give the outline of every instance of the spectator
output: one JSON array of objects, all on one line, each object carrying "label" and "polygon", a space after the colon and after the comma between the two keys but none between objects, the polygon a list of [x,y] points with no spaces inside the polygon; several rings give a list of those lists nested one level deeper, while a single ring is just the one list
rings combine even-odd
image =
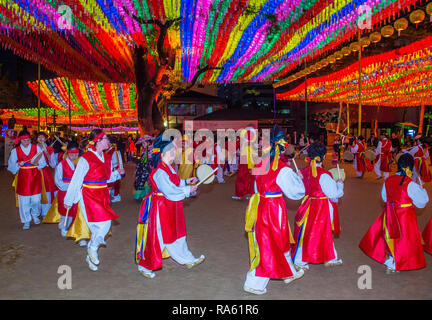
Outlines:
[{"label": "spectator", "polygon": [[14,127],[16,123],[16,118],[15,120],[14,115],[12,115],[12,116],[8,121],[8,129],[14,129]]}]

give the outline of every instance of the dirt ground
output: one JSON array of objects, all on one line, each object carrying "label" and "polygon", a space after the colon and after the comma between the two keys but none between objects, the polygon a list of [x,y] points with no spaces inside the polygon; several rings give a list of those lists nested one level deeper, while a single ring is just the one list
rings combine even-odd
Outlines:
[{"label": "dirt ground", "polygon": [[[426,253],[427,267],[421,270],[404,272],[386,276],[385,267],[367,257],[358,247],[359,241],[384,207],[379,194],[384,180],[376,181],[374,173],[367,173],[364,180],[356,179],[351,164],[341,164],[347,173],[344,196],[340,202],[341,236],[334,241],[339,255],[343,260],[343,266],[327,268],[322,265],[312,265],[303,278],[288,285],[279,280],[271,280],[267,287],[268,293],[262,296],[254,296],[241,290],[249,267],[247,238],[244,229],[244,218],[247,200],[237,201],[230,199],[234,191],[235,176],[226,179],[226,184],[202,185],[196,198],[184,201],[188,246],[195,255],[206,254],[206,260],[202,265],[190,270],[177,264],[171,259],[164,260],[163,268],[156,272],[155,279],[147,279],[140,275],[134,262],[135,233],[139,203],[132,198],[134,164],[126,164],[127,176],[122,182],[122,201],[111,205],[120,218],[112,225],[112,235],[107,241],[107,246],[98,250],[101,264],[98,272],[89,271],[85,261],[86,251],[71,240],[62,239],[56,224],[32,225],[31,230],[23,231],[11,186],[13,176],[4,169],[0,170],[0,291],[0,299],[142,299],[161,300],[184,299],[191,300],[318,299],[432,299],[432,257]],[[58,281],[62,274],[57,272],[61,265],[70,266],[72,271],[72,289],[59,290]],[[372,271],[372,289],[359,289],[358,280],[363,275],[358,273],[358,267],[368,265]],[[432,216],[431,203],[425,209],[417,210],[419,227],[421,231]],[[294,215],[301,201],[287,200],[289,218],[292,229]],[[298,159],[299,168],[305,165]],[[430,196],[431,187],[430,183],[427,187]]]}]

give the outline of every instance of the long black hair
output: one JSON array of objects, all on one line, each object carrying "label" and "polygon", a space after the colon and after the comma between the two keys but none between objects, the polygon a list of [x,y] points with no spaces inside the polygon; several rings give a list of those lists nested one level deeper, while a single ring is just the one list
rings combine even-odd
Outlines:
[{"label": "long black hair", "polygon": [[413,170],[414,166],[414,159],[412,155],[408,153],[404,153],[404,154],[400,156],[397,163],[398,169],[398,171],[397,172],[401,174],[403,178],[401,180],[400,185],[402,185],[406,177],[406,172],[404,169],[408,168],[411,172]]}]

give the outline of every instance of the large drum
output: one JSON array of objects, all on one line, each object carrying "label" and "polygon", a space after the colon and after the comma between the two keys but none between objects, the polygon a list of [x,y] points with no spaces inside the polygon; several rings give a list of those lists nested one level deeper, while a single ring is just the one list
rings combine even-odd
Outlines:
[{"label": "large drum", "polygon": [[344,160],[347,161],[353,161],[354,159],[354,154],[349,150],[345,150],[343,154]]},{"label": "large drum", "polygon": [[376,157],[375,152],[373,149],[367,149],[365,152],[365,158],[369,160],[370,161],[374,161]]}]

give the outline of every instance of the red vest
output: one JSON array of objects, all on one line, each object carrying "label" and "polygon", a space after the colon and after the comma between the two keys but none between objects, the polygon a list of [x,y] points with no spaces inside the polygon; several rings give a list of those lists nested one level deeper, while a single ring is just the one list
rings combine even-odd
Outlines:
[{"label": "red vest", "polygon": [[[29,162],[27,162],[24,166],[20,168],[17,174],[16,191],[17,194],[23,196],[31,196],[41,194],[42,188],[42,178],[40,170],[34,165]],[[15,151],[16,150],[18,162],[25,161],[32,159],[37,153],[37,146],[32,143],[31,148],[29,155],[25,155],[25,154],[22,150],[21,146],[16,147]]]},{"label": "red vest", "polygon": [[[62,174],[63,174],[62,178],[63,182],[69,184],[71,180],[74,173],[74,169],[71,168],[67,160],[63,159],[61,162],[62,168]],[[64,207],[64,199],[67,191],[59,190],[57,194],[58,200],[58,211],[60,215],[65,216],[66,216],[66,210]],[[77,204],[74,204],[70,210],[68,215],[71,217],[75,217],[77,212]]]},{"label": "red vest", "polygon": [[157,233],[157,212],[159,212],[159,218],[163,241],[166,245],[172,243],[178,239],[186,236],[186,231],[183,207],[182,201],[172,201],[166,198],[158,189],[153,175],[160,169],[167,173],[171,182],[179,187],[181,181],[179,177],[176,173],[172,173],[169,167],[161,161],[155,169],[151,173],[148,180],[152,189],[152,193],[146,196],[143,200],[140,210],[139,221],[142,221],[143,214],[147,209],[147,200],[151,199],[148,217],[148,228],[146,242],[143,254],[144,258],[140,257],[138,264],[150,270],[160,269],[162,266],[162,254]]},{"label": "red vest", "polygon": [[99,222],[117,219],[118,217],[110,207],[110,197],[107,185],[107,180],[109,179],[111,171],[111,160],[108,156],[104,158],[105,162],[103,162],[91,151],[87,151],[82,157],[89,163],[89,169],[84,178],[82,192],[87,218],[89,222]]},{"label": "red vest", "polygon": [[[303,261],[311,263],[322,263],[331,260],[335,258],[333,247],[333,243],[332,230],[336,234],[340,234],[340,227],[338,209],[337,204],[329,200],[324,193],[319,182],[320,178],[323,174],[327,174],[331,175],[328,171],[320,167],[317,167],[317,176],[313,178],[310,166],[302,170],[303,180],[305,188],[306,199],[304,199],[295,216],[295,221],[294,238],[297,243],[293,248],[294,252],[293,256],[295,257],[297,253],[297,246],[301,241],[303,242],[302,257]],[[330,218],[330,204],[333,209],[333,225]],[[306,222],[302,222],[307,214]]]},{"label": "red vest", "polygon": [[[44,158],[47,163],[47,164],[42,170],[43,180],[46,192],[54,192],[58,190],[58,189],[53,178],[48,159],[44,151],[43,154]],[[50,155],[52,155],[54,150],[53,148],[48,146],[47,150]],[[51,196],[51,201],[53,200],[54,196]]]},{"label": "red vest", "polygon": [[319,182],[321,175],[326,173],[332,176],[328,171],[320,167],[317,167],[317,177],[314,178],[312,175],[312,171],[310,167],[307,167],[301,171],[304,178],[303,181],[305,188],[305,195],[316,198],[322,197],[326,197],[322,190],[321,186]]}]

